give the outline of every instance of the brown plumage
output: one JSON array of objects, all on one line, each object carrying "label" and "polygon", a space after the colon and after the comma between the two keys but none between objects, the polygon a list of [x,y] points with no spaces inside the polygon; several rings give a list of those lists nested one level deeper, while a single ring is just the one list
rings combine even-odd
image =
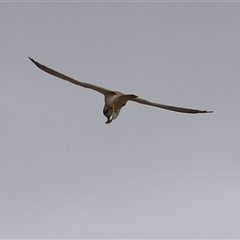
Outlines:
[{"label": "brown plumage", "polygon": [[137,96],[133,94],[124,94],[120,92],[116,91],[114,91],[85,82],[81,82],[74,79],[54,70],[43,65],[37,62],[33,59],[29,57],[29,58],[37,67],[46,72],[54,76],[70,82],[74,84],[78,85],[82,87],[91,89],[96,91],[104,95],[105,97],[105,104],[103,109],[103,113],[107,118],[106,124],[107,123],[108,124],[118,117],[119,114],[122,107],[125,106],[128,101],[133,101],[138,103],[156,107],[168,110],[179,112],[192,114],[201,113],[211,113],[214,111],[200,110],[178,107],[167,105],[151,102],[147,100],[140,98]]}]

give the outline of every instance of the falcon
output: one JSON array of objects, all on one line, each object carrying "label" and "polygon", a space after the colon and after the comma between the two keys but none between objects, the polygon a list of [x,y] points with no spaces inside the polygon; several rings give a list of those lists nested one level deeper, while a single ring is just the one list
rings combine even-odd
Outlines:
[{"label": "falcon", "polygon": [[62,79],[82,87],[94,90],[104,95],[104,100],[105,102],[103,110],[103,113],[107,120],[105,123],[108,124],[110,123],[117,118],[123,106],[125,106],[128,101],[131,101],[150,106],[152,106],[160,108],[177,112],[192,114],[201,113],[211,113],[214,111],[201,110],[179,107],[161,104],[153,102],[140,98],[137,96],[133,94],[125,94],[118,91],[114,91],[85,82],[81,82],[54,70],[43,65],[37,62],[33,59],[29,57],[29,58],[37,67],[46,72],[54,76]]}]

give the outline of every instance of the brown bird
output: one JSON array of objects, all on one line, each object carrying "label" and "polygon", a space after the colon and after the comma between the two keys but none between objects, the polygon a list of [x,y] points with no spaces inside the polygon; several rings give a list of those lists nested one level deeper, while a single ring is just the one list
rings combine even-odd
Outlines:
[{"label": "brown bird", "polygon": [[37,62],[33,59],[29,57],[29,58],[37,67],[46,72],[54,76],[70,82],[74,84],[78,85],[82,87],[91,89],[96,91],[104,95],[105,99],[105,104],[103,110],[103,114],[105,115],[107,119],[106,124],[108,124],[118,117],[119,114],[122,107],[125,106],[128,101],[133,101],[138,103],[156,107],[168,110],[179,112],[192,114],[201,113],[211,113],[214,111],[200,110],[178,107],[167,105],[151,102],[147,100],[140,98],[137,96],[133,94],[124,94],[120,92],[111,90],[94,85],[89,83],[83,82],[78,81],[61,73],[56,71],[41,64]]}]

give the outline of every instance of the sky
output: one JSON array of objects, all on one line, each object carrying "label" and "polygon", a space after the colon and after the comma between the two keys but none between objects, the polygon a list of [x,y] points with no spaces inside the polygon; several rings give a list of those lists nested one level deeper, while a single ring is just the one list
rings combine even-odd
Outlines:
[{"label": "sky", "polygon": [[[1,68],[0,97],[0,158],[0,208],[0,238],[240,238],[240,114],[239,110],[240,90],[240,3],[192,2],[141,2],[61,2],[30,2],[14,3],[0,2],[0,64]],[[137,95],[154,102],[191,108],[213,110],[214,114],[200,114],[192,115],[168,111],[131,102],[122,109],[118,118],[109,125],[104,124],[106,120],[102,113],[104,101],[103,96],[97,92],[77,86],[52,76],[40,70],[29,60],[28,56],[45,65],[81,81],[88,82],[110,89]]]}]

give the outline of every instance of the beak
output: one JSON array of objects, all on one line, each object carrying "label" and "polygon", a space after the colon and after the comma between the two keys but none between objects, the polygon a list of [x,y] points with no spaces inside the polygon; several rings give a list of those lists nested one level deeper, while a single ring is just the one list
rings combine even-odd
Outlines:
[{"label": "beak", "polygon": [[108,118],[106,122],[104,123],[108,124],[112,122],[112,119]]}]

